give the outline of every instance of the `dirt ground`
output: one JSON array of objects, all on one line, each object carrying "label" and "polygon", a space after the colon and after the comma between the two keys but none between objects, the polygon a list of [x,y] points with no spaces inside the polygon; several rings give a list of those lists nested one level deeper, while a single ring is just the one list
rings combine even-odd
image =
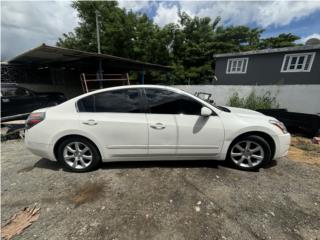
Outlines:
[{"label": "dirt ground", "polygon": [[291,138],[291,146],[289,150],[288,158],[289,158],[295,161],[300,162],[311,164],[314,164],[320,166],[320,145],[318,144],[313,144],[310,139],[297,136]]},{"label": "dirt ground", "polygon": [[59,164],[34,156],[26,150],[22,141],[13,140],[2,143],[1,164],[1,202],[2,226],[16,213],[26,207],[40,206],[40,216],[33,224],[13,239],[137,239],[141,240],[148,239],[164,240],[171,239],[294,239],[320,239],[320,166],[291,161],[285,158],[274,161],[268,166],[257,172],[246,172],[233,169],[219,161],[109,163],[103,164],[99,170],[93,172],[80,174],[67,172],[61,169]]}]

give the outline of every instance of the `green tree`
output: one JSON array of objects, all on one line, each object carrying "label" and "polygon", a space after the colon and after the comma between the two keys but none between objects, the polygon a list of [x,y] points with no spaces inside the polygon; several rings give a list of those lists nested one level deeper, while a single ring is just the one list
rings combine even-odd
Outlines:
[{"label": "green tree", "polygon": [[251,29],[245,26],[231,26],[226,28],[222,26],[218,26],[222,18],[218,17],[213,21],[207,17],[202,18],[196,17],[192,18],[187,14],[183,12],[179,14],[180,20],[174,31],[175,32],[173,48],[173,57],[175,64],[175,73],[177,83],[189,83],[193,84],[204,83],[210,83],[213,79],[213,67],[214,63],[213,54],[219,53],[245,51],[255,49],[259,46],[259,42],[260,36],[263,30],[257,28]]},{"label": "green tree", "polygon": [[261,35],[264,29],[254,28],[252,29],[246,26],[233,26],[225,27],[221,26],[216,29],[215,35],[215,39],[216,49],[217,53],[234,51],[232,52],[248,51],[253,50],[258,48]]},{"label": "green tree", "polygon": [[300,39],[301,38],[297,36],[290,33],[287,34],[283,33],[281,34],[280,34],[276,37],[272,37],[266,38],[261,40],[259,45],[259,49],[276,48],[287,47],[291,47],[297,45],[295,42],[295,41]]},{"label": "green tree", "polygon": [[119,8],[117,1],[74,1],[71,6],[77,10],[80,21],[79,26],[75,28],[74,33],[63,34],[62,38],[58,39],[57,46],[88,51],[97,51],[95,12],[98,9],[100,16],[100,26],[101,52],[108,54],[145,61],[148,61],[161,64],[165,64],[169,63],[169,52],[166,47],[171,41],[160,27],[156,25],[144,14],[135,13],[131,11],[127,12],[123,9]]},{"label": "green tree", "polygon": [[276,37],[261,39],[261,35],[264,30],[259,28],[252,28],[245,26],[232,26],[224,27],[221,23],[221,18],[217,17],[213,21],[208,17],[192,17],[184,12],[178,12],[179,18],[179,24],[170,23],[161,28],[145,15],[119,8],[117,1],[76,1],[72,3],[72,7],[76,9],[80,20],[79,25],[74,31],[63,35],[57,42],[57,46],[88,51],[96,52],[97,48],[96,41],[96,32],[95,11],[98,10],[100,14],[100,21],[101,51],[104,53],[154,63],[173,66],[173,71],[169,74],[164,74],[154,71],[150,71],[146,72],[146,80],[149,82],[172,84],[197,84],[210,83],[213,78],[214,61],[213,54],[220,53],[237,52],[267,48],[272,48],[294,46],[296,40],[300,38],[291,34],[281,34]]},{"label": "green tree", "polygon": [[209,83],[213,77],[213,72],[212,63],[214,50],[213,47],[214,41],[213,43],[214,30],[221,18],[216,18],[212,24],[211,19],[207,17],[203,18],[196,17],[192,18],[187,14],[183,12],[179,12],[179,25],[171,25],[174,33],[172,47],[174,66],[175,83],[183,84],[192,83],[190,84]]}]

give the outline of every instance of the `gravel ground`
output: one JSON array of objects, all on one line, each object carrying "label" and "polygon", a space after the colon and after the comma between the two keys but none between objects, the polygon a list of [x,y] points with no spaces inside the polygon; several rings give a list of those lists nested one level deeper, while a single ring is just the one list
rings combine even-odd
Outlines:
[{"label": "gravel ground", "polygon": [[39,219],[13,239],[140,239],[268,239],[320,239],[320,167],[294,162],[284,158],[276,161],[258,172],[248,172],[231,169],[220,162],[210,161],[152,162],[111,163],[103,164],[99,170],[88,173],[78,174],[65,171],[56,163],[34,156],[26,150],[22,141],[9,141],[2,143],[1,164],[2,183],[1,202],[2,226],[16,213],[25,207],[35,205],[41,208]]}]

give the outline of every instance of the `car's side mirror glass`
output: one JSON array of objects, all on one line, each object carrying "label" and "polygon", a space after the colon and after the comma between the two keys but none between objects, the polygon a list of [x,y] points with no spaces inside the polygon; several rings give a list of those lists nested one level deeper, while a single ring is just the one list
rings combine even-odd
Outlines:
[{"label": "car's side mirror glass", "polygon": [[201,116],[205,116],[206,117],[212,115],[212,110],[211,110],[207,107],[202,107],[201,110]]}]

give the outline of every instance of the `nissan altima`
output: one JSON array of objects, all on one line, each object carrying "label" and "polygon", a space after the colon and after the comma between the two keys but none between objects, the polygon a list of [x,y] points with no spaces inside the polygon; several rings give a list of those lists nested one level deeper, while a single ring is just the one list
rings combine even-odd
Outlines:
[{"label": "nissan altima", "polygon": [[223,107],[215,106],[197,97],[176,88],[152,85],[132,85],[103,89],[81,95],[54,107],[37,110],[30,114],[26,122],[25,143],[28,149],[38,156],[52,160],[58,161],[68,169],[77,172],[85,172],[97,168],[100,162],[123,161],[184,160],[212,159],[228,161],[237,168],[247,170],[257,169],[272,160],[286,155],[290,144],[290,135],[283,124],[276,119],[251,110],[229,107]]}]

